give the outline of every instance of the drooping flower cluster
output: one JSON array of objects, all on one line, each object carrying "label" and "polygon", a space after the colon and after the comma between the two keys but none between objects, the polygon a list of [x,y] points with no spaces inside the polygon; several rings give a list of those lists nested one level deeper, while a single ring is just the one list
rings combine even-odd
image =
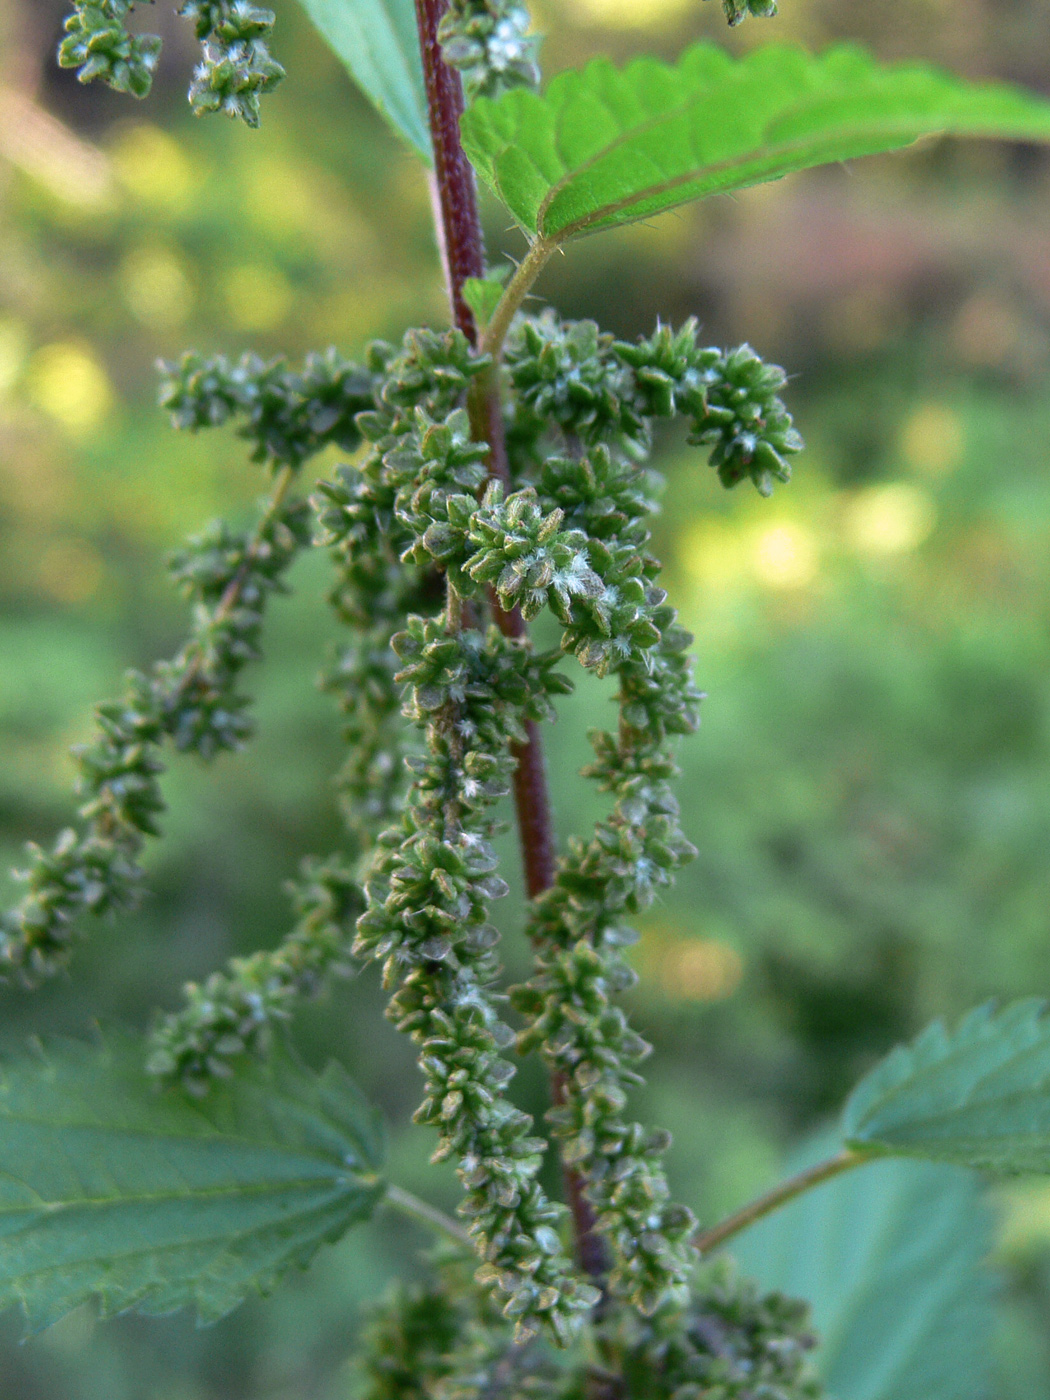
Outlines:
[{"label": "drooping flower cluster", "polygon": [[[308,535],[302,506],[285,504],[282,492],[304,459],[329,443],[366,450],[321,487],[312,505],[336,574],[328,600],[349,634],[323,679],[344,710],[349,755],[340,782],[350,847],[307,870],[296,894],[297,921],[278,948],[238,960],[187,991],[186,1004],[155,1030],[150,1069],[201,1094],[244,1053],[261,1051],[297,1001],[356,960],[381,963],[393,1022],[418,1044],[426,1094],[416,1118],[439,1132],[438,1158],[454,1159],[466,1195],[461,1208],[482,1264],[476,1275],[523,1341],[540,1331],[564,1345],[601,1295],[657,1320],[685,1306],[695,1220],[671,1201],[661,1161],[670,1139],[631,1120],[627,1100],[647,1048],[617,1001],[635,980],[623,951],[636,937],[629,923],[694,853],[678,826],[673,742],[696,727],[698,705],[684,633],[658,582],[660,566],[647,550],[655,482],[644,465],[656,420],[684,414],[727,486],[749,477],[762,492],[789,475],[787,459],[801,444],[777,395],[785,376],[743,347],[729,353],[699,345],[694,323],[629,344],[546,314],[515,329],[506,361],[511,484],[488,481],[488,444],[475,439],[466,405],[478,376],[492,368],[459,333],[410,332],[400,347],[374,344],[360,367],[329,351],[295,372],[282,361],[188,357],[165,370],[162,400],[178,426],[192,430],[229,422],[282,482],[259,531],[248,540],[216,526],[173,563],[176,577],[197,603],[197,629],[183,656],[135,680],[124,707],[104,709],[105,744],[84,756],[87,836],[69,836],[30,873],[30,897],[5,925],[7,961],[23,970],[61,958],[76,909],[116,907],[134,884],[140,845],[160,809],[157,750],[164,736],[205,756],[243,741],[250,726],[233,678],[257,650],[262,603]],[[572,687],[557,667],[567,654],[596,675],[617,678],[618,728],[592,734],[596,761],[585,771],[613,800],[590,840],[569,842],[552,884],[529,908],[535,972],[510,998],[525,1025],[517,1034],[505,1023],[490,903],[505,892],[492,844],[527,726],[553,716],[553,699]],[[545,1143],[507,1094],[511,1047],[543,1057],[558,1091],[547,1121],[590,1206],[609,1259],[600,1279],[583,1281],[564,1251],[561,1207],[538,1184]],[[516,611],[527,621],[548,608],[560,627],[560,647],[537,654],[526,634],[505,636],[491,621]]]},{"label": "drooping flower cluster", "polygon": [[77,68],[79,81],[87,83],[99,78],[117,91],[143,98],[149,93],[161,48],[161,37],[149,34],[130,34],[124,22],[135,0],[79,0],[74,9],[65,22],[65,36],[59,48],[58,61],[62,67]]},{"label": "drooping flower cluster", "polygon": [[778,13],[776,0],[722,0],[724,13],[730,26],[739,25],[746,17],[768,18],[773,17]]},{"label": "drooping flower cluster", "polygon": [[[196,115],[217,111],[240,118],[253,128],[259,124],[259,96],[272,90],[284,76],[284,69],[272,58],[267,41],[276,21],[273,12],[245,0],[183,0],[178,13],[191,20],[202,47],[202,60],[195,69],[188,96]],[[61,66],[78,68],[78,80],[87,83],[98,77],[115,89],[142,98],[148,94],[161,49],[160,36],[130,34],[125,21],[136,0],[74,0],[75,8],[65,23],[66,34],[58,53]]]},{"label": "drooping flower cluster", "polygon": [[263,1053],[269,1045],[273,1025],[287,1020],[296,1001],[313,993],[332,975],[348,974],[352,965],[350,950],[363,903],[355,872],[337,856],[323,862],[308,860],[290,890],[298,918],[294,927],[276,949],[233,959],[228,968],[212,973],[202,985],[190,984],[186,990],[187,1003],[182,1011],[163,1020],[155,1032],[147,1069],[162,1078],[177,1080],[196,1095],[205,1093],[212,1078],[229,1076],[231,1062],[245,1053]]},{"label": "drooping flower cluster", "polygon": [[446,63],[460,71],[468,99],[483,96],[493,98],[512,87],[538,88],[540,77],[538,62],[539,38],[529,34],[531,20],[527,9],[521,0],[451,0],[439,25],[438,36]]},{"label": "drooping flower cluster", "polygon": [[771,495],[774,482],[790,480],[789,459],[803,444],[779,395],[786,383],[784,371],[761,360],[747,344],[728,352],[698,344],[698,324],[690,319],[677,333],[661,325],[652,336],[632,344],[615,340],[589,321],[563,323],[549,313],[521,323],[508,345],[507,362],[517,395],[510,427],[510,441],[524,460],[542,461],[554,428],[564,437],[588,445],[605,443],[618,452],[639,460],[649,453],[653,420],[683,416],[692,422],[691,442],[712,448],[710,460],[727,488],[749,478],[763,495]]},{"label": "drooping flower cluster", "polygon": [[300,372],[290,369],[283,357],[268,362],[251,353],[232,365],[225,356],[204,357],[188,352],[177,363],[161,362],[160,404],[171,412],[173,427],[191,431],[238,421],[237,434],[252,444],[251,460],[296,467],[329,444],[351,453],[361,441],[355,415],[373,406],[374,374],[331,350],[308,355]]},{"label": "drooping flower cluster", "polygon": [[395,641],[408,691],[406,712],[426,733],[426,754],[413,761],[413,793],[400,824],[382,836],[366,880],[368,909],[358,924],[357,955],[383,962],[385,985],[396,989],[388,1011],[397,1026],[419,1044],[427,1094],[415,1120],[437,1128],[441,1140],[435,1159],[454,1158],[467,1195],[461,1209],[483,1262],[477,1281],[505,1294],[504,1311],[524,1338],[543,1324],[564,1342],[597,1299],[597,1290],[575,1278],[557,1229],[565,1209],[548,1200],[537,1181],[545,1144],[532,1133],[532,1120],[508,1101],[505,1088],[515,1070],[504,1054],[515,1038],[501,1018],[492,988],[499,971],[494,951],[499,935],[488,919],[488,904],[508,890],[496,871],[494,806],[509,791],[512,765],[506,741],[525,738],[521,721],[550,715],[550,695],[566,688],[554,667],[559,655],[533,655],[520,641],[504,638],[495,628],[451,630],[447,617],[426,622],[415,617]]},{"label": "drooping flower cluster", "polygon": [[819,1400],[825,1392],[809,1360],[817,1341],[810,1328],[808,1305],[778,1293],[763,1294],[752,1282],[738,1277],[728,1260],[705,1268],[697,1282],[695,1299],[685,1312],[666,1310],[652,1319],[640,1319],[623,1311],[604,1329],[606,1346],[615,1357],[624,1392],[634,1400],[783,1400]]},{"label": "drooping flower cluster", "polygon": [[763,1294],[753,1283],[739,1277],[727,1259],[705,1267],[697,1281],[695,1297],[687,1310],[665,1309],[649,1320],[622,1309],[608,1314],[598,1325],[600,1364],[578,1354],[558,1355],[538,1346],[513,1346],[507,1329],[482,1299],[464,1297],[462,1264],[447,1259],[432,1279],[391,1292],[373,1309],[355,1366],[354,1400],[481,1400],[498,1395],[506,1400],[577,1400],[586,1395],[630,1396],[630,1400],[819,1400],[824,1393],[809,1358],[815,1344],[805,1304],[777,1293]]},{"label": "drooping flower cluster", "polygon": [[30,865],[20,875],[29,888],[18,907],[0,917],[0,970],[32,983],[57,971],[67,960],[79,915],[101,915],[134,904],[141,878],[138,857],[146,837],[158,835],[157,819],[164,806],[157,777],[164,770],[158,754],[164,741],[209,760],[219,751],[240,748],[251,733],[250,701],[236,690],[240,671],[257,656],[263,615],[269,596],[283,588],[286,571],[309,537],[309,519],[303,502],[287,502],[280,486],[252,532],[237,535],[220,523],[194,540],[173,560],[173,573],[194,606],[193,631],[174,659],[156,664],[149,675],[130,671],[122,698],[97,708],[97,739],[75,751],[78,764],[81,830],[65,829],[50,851],[30,846]]}]

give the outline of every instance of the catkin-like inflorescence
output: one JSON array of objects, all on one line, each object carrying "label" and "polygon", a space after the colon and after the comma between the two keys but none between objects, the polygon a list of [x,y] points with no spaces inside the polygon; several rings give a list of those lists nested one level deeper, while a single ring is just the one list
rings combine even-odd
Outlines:
[{"label": "catkin-like inflorescence", "polygon": [[540,77],[538,61],[539,38],[529,34],[530,15],[522,0],[451,0],[439,25],[438,35],[445,61],[461,73],[468,100],[478,96],[495,97],[512,87],[538,88]]},{"label": "catkin-like inflorescence", "polygon": [[[633,985],[634,977],[621,952],[636,936],[625,921],[649,904],[657,891],[695,852],[681,834],[668,781],[676,772],[666,745],[672,736],[695,728],[698,700],[684,653],[690,641],[654,580],[659,566],[646,554],[644,518],[651,505],[633,466],[598,446],[582,459],[548,459],[535,510],[561,526],[549,539],[574,543],[588,571],[588,586],[568,593],[548,583],[548,603],[563,624],[562,645],[595,673],[619,676],[620,729],[617,735],[595,734],[597,761],[589,771],[615,798],[614,810],[588,843],[574,841],[560,863],[554,886],[534,902],[529,928],[538,955],[535,977],[513,993],[514,1005],[529,1022],[517,1041],[522,1052],[539,1049],[563,1087],[563,1101],[548,1115],[566,1161],[578,1170],[613,1256],[610,1289],[647,1313],[685,1298],[694,1253],[689,1242],[695,1224],[690,1212],[671,1203],[659,1159],[670,1140],[625,1119],[628,1089],[641,1081],[634,1067],[649,1049],[630,1028],[615,996]],[[513,498],[505,504],[506,540],[500,541],[488,520],[489,554],[471,566],[480,573],[494,573],[500,553],[513,553]]]},{"label": "catkin-like inflorescence", "polygon": [[[443,337],[421,332],[410,335],[399,352],[379,342],[368,349],[366,369],[359,369],[336,356],[310,357],[301,375],[248,358],[233,368],[225,361],[187,357],[165,386],[164,399],[180,427],[198,428],[241,416],[240,433],[256,444],[255,457],[300,462],[330,440],[352,447],[360,441],[358,419],[372,445],[360,468],[343,467],[333,482],[321,483],[314,505],[319,525],[318,543],[329,547],[337,575],[328,602],[353,635],[321,678],[323,687],[337,696],[346,717],[347,761],[337,784],[358,861],[400,812],[406,779],[398,659],[390,644],[409,613],[435,607],[443,592],[432,575],[400,559],[412,539],[410,522],[419,516],[411,501],[441,493],[441,464],[423,443],[445,443],[447,485],[478,484],[478,449],[471,448],[460,463],[461,418],[450,409],[474,372],[470,348],[459,334]],[[331,974],[346,970],[347,921],[361,912],[350,864],[336,860],[306,871],[299,895],[301,918],[276,951],[233,961],[201,986],[189,984],[184,1009],[161,1023],[154,1037],[153,1071],[203,1093],[211,1076],[224,1073],[235,1057],[267,1048],[271,1023],[288,1018],[295,999],[317,989]],[[451,413],[458,431],[436,436],[427,411]]]},{"label": "catkin-like inflorescence", "polygon": [[305,861],[299,880],[290,887],[297,919],[291,931],[275,949],[232,960],[227,968],[208,977],[202,986],[191,983],[186,989],[186,1004],[181,1011],[163,1019],[152,1034],[149,1072],[179,1082],[196,1096],[205,1093],[212,1079],[230,1075],[233,1061],[247,1053],[263,1053],[269,1046],[273,1025],[289,1020],[295,1001],[316,992],[331,975],[348,975],[352,966],[350,952],[357,920],[363,909],[363,894],[352,869],[338,856],[323,862]]},{"label": "catkin-like inflorescence", "polygon": [[78,68],[78,80],[86,84],[98,78],[117,91],[143,98],[149,93],[160,53],[162,41],[159,36],[148,34],[131,34],[126,27],[126,20],[135,0],[77,0],[74,10],[65,21],[65,36],[58,50],[58,60],[61,67]]},{"label": "catkin-like inflorescence", "polygon": [[[273,59],[267,41],[276,21],[273,12],[245,0],[183,0],[178,12],[192,21],[202,48],[202,60],[194,70],[188,97],[196,115],[217,111],[242,119],[251,127],[259,126],[259,97],[273,89],[285,75],[282,66]],[[161,50],[161,39],[155,35],[133,35],[127,29],[126,20],[135,0],[75,0],[75,9],[65,23],[66,35],[58,51],[61,66],[77,68],[79,81],[88,82],[99,77],[114,89],[141,97],[148,95]]]},{"label": "catkin-like inflorescence", "polygon": [[723,8],[727,21],[731,27],[741,23],[746,17],[769,18],[774,16],[778,13],[776,0],[722,0]]},{"label": "catkin-like inflorescence", "polygon": [[504,1089],[515,1071],[504,1053],[515,1037],[501,1019],[491,987],[499,972],[494,950],[499,935],[488,920],[488,903],[506,892],[491,844],[496,828],[493,806],[509,791],[511,767],[506,741],[524,738],[523,719],[541,719],[550,713],[550,695],[566,688],[554,668],[558,655],[534,656],[522,642],[504,638],[495,629],[448,631],[448,619],[414,620],[395,641],[408,691],[405,711],[426,733],[426,754],[415,760],[412,796],[401,823],[381,838],[366,883],[368,909],[358,924],[357,954],[383,963],[385,984],[396,989],[388,1011],[395,1024],[419,1044],[427,1094],[415,1118],[438,1129],[441,1141],[434,1159],[454,1158],[467,1195],[461,1208],[482,1261],[477,1281],[505,1294],[504,1310],[523,1338],[543,1326],[564,1343],[596,1300],[598,1291],[575,1278],[556,1229],[565,1210],[548,1200],[536,1180],[545,1144],[532,1135],[532,1120],[509,1102]]},{"label": "catkin-like inflorescence", "polygon": [[249,353],[233,364],[224,356],[204,357],[190,351],[177,362],[161,362],[160,404],[170,411],[174,427],[194,431],[236,421],[238,435],[252,444],[252,460],[295,468],[330,444],[350,453],[361,443],[355,415],[374,406],[375,375],[331,350],[307,356],[302,371],[292,371],[283,358],[267,361]]},{"label": "catkin-like inflorescence", "polygon": [[602,1327],[604,1352],[622,1378],[623,1392],[635,1400],[793,1400],[819,1400],[825,1393],[809,1357],[817,1341],[810,1327],[808,1305],[778,1293],[763,1294],[751,1281],[739,1277],[728,1260],[703,1269],[689,1307],[684,1311],[665,1309],[649,1320],[621,1311]]},{"label": "catkin-like inflorescence", "polygon": [[552,428],[571,444],[607,445],[618,454],[641,460],[650,450],[652,421],[682,416],[692,421],[691,442],[711,448],[710,462],[727,488],[749,478],[763,495],[771,494],[774,482],[790,480],[790,459],[803,445],[779,394],[787,382],[783,369],[763,362],[747,344],[726,352],[699,344],[697,323],[689,321],[677,332],[660,326],[652,336],[633,343],[616,341],[591,322],[561,322],[549,312],[537,318],[519,322],[507,346],[506,362],[517,397],[510,424],[510,442],[520,456],[539,464],[549,449]]},{"label": "catkin-like inflorescence", "polygon": [[202,43],[202,59],[194,70],[188,98],[196,116],[217,112],[242,120],[251,127],[257,127],[260,119],[260,96],[273,90],[285,75],[283,67],[271,56],[267,41],[275,23],[274,12],[244,0],[184,0],[178,12],[193,22],[196,36]]},{"label": "catkin-like inflorescence", "polygon": [[31,985],[65,965],[79,914],[104,914],[133,905],[142,879],[138,859],[145,837],[158,834],[157,818],[163,807],[157,776],[164,770],[158,754],[165,739],[208,760],[221,750],[240,748],[252,730],[248,699],[237,692],[237,679],[246,664],[258,656],[259,634],[268,597],[284,588],[284,575],[310,536],[305,505],[276,499],[264,508],[260,524],[252,534],[237,536],[220,523],[192,541],[173,561],[173,573],[194,606],[193,630],[186,644],[173,660],[157,663],[149,675],[130,672],[123,697],[96,710],[98,733],[95,741],[76,750],[83,829],[64,831],[50,852],[31,845],[29,867],[18,875],[29,887],[19,906],[0,917],[0,969]]}]

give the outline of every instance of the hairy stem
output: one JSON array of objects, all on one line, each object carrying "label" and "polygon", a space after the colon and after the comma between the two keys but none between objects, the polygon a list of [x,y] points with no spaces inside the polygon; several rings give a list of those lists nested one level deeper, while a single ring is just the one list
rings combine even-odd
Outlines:
[{"label": "hairy stem", "polygon": [[485,330],[480,347],[483,353],[491,355],[497,363],[513,318],[558,244],[538,237],[521,263],[506,288]]},{"label": "hairy stem", "polygon": [[386,1194],[383,1199],[386,1204],[417,1221],[443,1233],[473,1252],[474,1245],[466,1229],[449,1215],[413,1194],[392,1184],[387,1186]]},{"label": "hairy stem", "polygon": [[804,1192],[871,1159],[871,1154],[846,1148],[834,1157],[821,1162],[788,1179],[709,1229],[698,1232],[693,1238],[693,1243],[702,1254],[709,1253],[723,1244],[727,1240]]},{"label": "hairy stem", "polygon": [[[460,75],[444,63],[436,32],[448,0],[415,0],[423,62],[436,185],[435,209],[441,214],[438,235],[442,247],[454,322],[473,344],[477,345],[477,330],[472,313],[462,297],[465,279],[484,276],[484,250],[473,172],[460,143],[459,122],[464,107]],[[516,762],[514,792],[527,893],[532,899],[552,886],[555,872],[555,844],[543,749],[537,724],[527,723],[527,742],[511,746]],[[510,485],[498,375],[491,372],[482,375],[468,403],[474,435],[490,444],[489,475]],[[585,1195],[585,1181],[567,1165],[563,1169],[580,1266],[598,1280],[607,1270],[605,1245],[595,1230],[594,1213]],[[507,308],[503,333],[496,343],[498,353],[514,313],[555,246],[549,244],[542,259],[534,246],[499,303]],[[518,610],[507,613],[492,599],[494,618],[506,637],[524,636],[527,628]],[[552,1099],[558,1104],[564,1093],[564,1085],[552,1082]]]},{"label": "hairy stem", "polygon": [[441,217],[438,229],[446,267],[453,319],[473,345],[476,341],[475,317],[462,297],[463,284],[468,278],[484,276],[484,255],[473,170],[464,154],[459,135],[459,123],[465,106],[460,75],[444,63],[436,31],[448,0],[415,0],[434,160],[435,201]]}]

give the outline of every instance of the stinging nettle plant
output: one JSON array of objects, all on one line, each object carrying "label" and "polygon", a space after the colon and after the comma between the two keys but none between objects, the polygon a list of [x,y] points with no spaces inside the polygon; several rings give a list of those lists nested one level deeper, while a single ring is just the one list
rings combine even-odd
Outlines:
[{"label": "stinging nettle plant", "polygon": [[[694,853],[679,827],[674,746],[699,723],[689,646],[647,547],[657,485],[648,461],[656,423],[680,417],[726,487],[786,484],[802,441],[781,398],[786,376],[748,347],[707,347],[693,321],[626,344],[592,324],[522,310],[547,260],[571,241],[700,198],[941,133],[1050,141],[1050,104],[1013,87],[969,84],[919,65],[881,66],[857,48],[757,47],[742,60],[700,43],[671,65],[644,56],[619,69],[602,58],[539,87],[538,42],[515,0],[302,0],[365,93],[431,170],[452,326],[407,330],[400,345],[372,344],[359,365],[330,350],[303,363],[189,355],[163,367],[162,403],[181,430],[233,424],[273,483],[251,531],[212,526],[175,556],[171,572],[194,608],[190,637],[174,658],[128,676],[123,696],[98,708],[96,740],[79,750],[80,819],[47,850],[31,847],[22,902],[1,919],[5,974],[30,988],[66,966],[91,917],[131,907],[141,892],[143,846],[160,833],[164,744],[211,759],[248,741],[253,719],[241,672],[259,657],[266,605],[301,550],[325,549],[334,573],[328,599],[347,637],[323,682],[345,714],[344,847],[302,869],[292,929],[278,948],[231,961],[156,1023],[148,1044],[114,1034],[95,1047],[57,1046],[5,1066],[0,1084],[0,1303],[20,1303],[34,1329],[94,1296],[105,1312],[193,1307],[215,1319],[381,1207],[407,1211],[443,1239],[426,1284],[403,1288],[380,1306],[364,1339],[362,1396],[802,1397],[823,1394],[805,1305],[749,1282],[719,1255],[731,1238],[750,1262],[774,1211],[786,1222],[805,1192],[880,1157],[909,1157],[999,1172],[1050,1172],[1050,1026],[1037,1002],[975,1011],[952,1033],[937,1025],[880,1064],[851,1095],[832,1151],[724,1222],[703,1227],[670,1194],[662,1163],[669,1135],[633,1121],[628,1100],[649,1047],[629,1025],[619,998],[633,985],[631,923]],[[297,1063],[276,1035],[299,999],[372,962],[380,965],[392,1022],[417,1045],[424,1095],[415,1120],[437,1132],[435,1159],[454,1162],[464,1193],[456,1220],[386,1180],[378,1118],[336,1064],[318,1075]],[[541,735],[577,665],[616,683],[617,725],[591,733],[595,759],[583,772],[610,800],[590,840],[554,844]],[[275,15],[244,0],[184,0],[203,53],[189,92],[194,108],[258,123],[260,99],[284,74],[268,48]],[[127,28],[131,0],[80,0],[68,21],[59,62],[142,98],[149,90],[161,43]],[[508,892],[492,846],[510,793],[520,834],[534,970],[525,983],[502,991],[492,904]],[[525,257],[502,273],[485,264],[474,172],[504,204],[529,240]],[[535,1053],[549,1072],[551,1109],[538,1125],[509,1096],[516,1057]],[[304,462],[333,444],[353,459],[305,501],[298,482]],[[933,1168],[922,1189],[976,1219],[954,1173]],[[767,0],[725,0],[729,23],[775,11]],[[544,1190],[540,1170],[550,1149],[561,1159],[563,1200]],[[549,611],[559,645],[537,650],[528,624]]]}]

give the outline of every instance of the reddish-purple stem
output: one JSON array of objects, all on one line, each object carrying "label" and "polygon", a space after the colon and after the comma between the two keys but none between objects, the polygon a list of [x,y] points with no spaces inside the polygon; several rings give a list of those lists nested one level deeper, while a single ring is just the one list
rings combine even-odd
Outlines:
[{"label": "reddish-purple stem", "polygon": [[457,72],[444,63],[436,31],[448,0],[415,0],[434,160],[434,177],[441,220],[438,232],[445,258],[454,322],[473,344],[477,341],[474,317],[462,294],[463,283],[469,278],[484,277],[484,257],[474,175],[460,142],[459,123],[465,107],[461,80]]},{"label": "reddish-purple stem", "polygon": [[[415,0],[434,159],[436,201],[440,214],[439,236],[445,259],[453,321],[474,346],[478,339],[473,314],[463,298],[463,284],[468,278],[484,276],[484,248],[473,172],[460,143],[459,123],[464,107],[461,78],[444,62],[436,33],[448,0]],[[534,899],[552,886],[555,875],[555,844],[542,741],[535,721],[526,721],[527,741],[511,747],[516,762],[514,791],[527,894]],[[572,1216],[578,1261],[586,1273],[599,1280],[608,1268],[605,1244],[595,1229],[595,1214],[585,1194],[585,1179],[573,1168],[563,1167],[566,1193]],[[493,378],[478,410],[490,449],[489,476],[511,485],[498,383]],[[506,613],[491,596],[494,618],[507,637],[523,637],[528,630],[518,608]],[[564,1101],[566,1088],[563,1074],[552,1074],[552,1100],[556,1106]]]}]

